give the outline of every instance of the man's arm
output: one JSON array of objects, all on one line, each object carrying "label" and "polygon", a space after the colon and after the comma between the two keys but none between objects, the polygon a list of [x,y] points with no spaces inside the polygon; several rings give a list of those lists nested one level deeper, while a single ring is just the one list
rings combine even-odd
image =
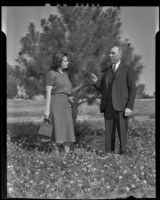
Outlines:
[{"label": "man's arm", "polygon": [[128,101],[126,107],[127,108],[131,108],[129,109],[133,110],[134,103],[136,95],[136,91],[135,78],[135,73],[132,67],[129,67],[128,72],[127,78],[128,88]]},{"label": "man's arm", "polygon": [[100,92],[101,92],[101,85],[102,81],[101,80],[103,79],[99,79],[99,81],[96,75],[92,73],[91,76],[93,86]]},{"label": "man's arm", "polygon": [[101,93],[101,80],[97,80],[94,84],[93,82],[93,86]]}]

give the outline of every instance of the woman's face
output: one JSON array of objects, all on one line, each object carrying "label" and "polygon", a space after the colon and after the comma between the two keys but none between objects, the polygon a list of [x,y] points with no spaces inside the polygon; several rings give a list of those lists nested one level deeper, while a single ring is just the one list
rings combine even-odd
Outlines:
[{"label": "woman's face", "polygon": [[62,62],[62,69],[64,69],[68,68],[68,64],[69,64],[67,56],[64,56]]}]

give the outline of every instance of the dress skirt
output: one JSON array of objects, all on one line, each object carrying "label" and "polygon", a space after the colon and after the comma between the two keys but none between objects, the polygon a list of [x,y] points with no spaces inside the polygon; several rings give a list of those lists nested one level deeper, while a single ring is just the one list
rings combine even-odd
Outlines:
[{"label": "dress skirt", "polygon": [[71,105],[68,100],[68,96],[66,95],[60,95],[56,94],[51,96],[50,112],[50,116],[53,126],[53,130],[52,139],[57,143],[71,142],[75,142],[75,138],[74,131],[72,115]]}]

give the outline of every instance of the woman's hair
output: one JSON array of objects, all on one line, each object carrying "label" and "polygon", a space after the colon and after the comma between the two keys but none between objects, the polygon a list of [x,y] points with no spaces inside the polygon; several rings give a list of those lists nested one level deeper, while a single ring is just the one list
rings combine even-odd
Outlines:
[{"label": "woman's hair", "polygon": [[64,56],[67,56],[67,54],[59,51],[60,52],[56,52],[53,56],[51,65],[50,69],[52,69],[56,70],[61,67],[61,66],[63,59]]}]

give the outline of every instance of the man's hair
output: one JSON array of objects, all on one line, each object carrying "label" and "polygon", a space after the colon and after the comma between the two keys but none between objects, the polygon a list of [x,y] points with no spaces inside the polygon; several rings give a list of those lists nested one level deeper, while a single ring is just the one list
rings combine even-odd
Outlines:
[{"label": "man's hair", "polygon": [[123,50],[122,52],[122,47],[119,45],[115,45],[111,47],[111,49],[115,47],[117,47],[120,54],[122,57]]}]

